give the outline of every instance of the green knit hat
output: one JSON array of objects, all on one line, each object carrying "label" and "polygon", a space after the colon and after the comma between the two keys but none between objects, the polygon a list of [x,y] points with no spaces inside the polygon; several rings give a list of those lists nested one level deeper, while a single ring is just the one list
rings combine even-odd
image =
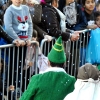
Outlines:
[{"label": "green knit hat", "polygon": [[62,42],[62,37],[60,36],[57,40],[53,47],[52,48],[48,55],[48,58],[51,62],[56,63],[60,63],[58,64],[63,63],[66,61],[66,56],[64,50],[64,48]]}]

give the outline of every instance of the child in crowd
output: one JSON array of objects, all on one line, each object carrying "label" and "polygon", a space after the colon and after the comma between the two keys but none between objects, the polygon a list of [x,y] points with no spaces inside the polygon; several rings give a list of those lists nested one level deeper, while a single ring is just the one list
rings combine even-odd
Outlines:
[{"label": "child in crowd", "polygon": [[[95,23],[94,18],[94,14],[95,4],[95,0],[80,0],[82,1],[82,5],[84,9],[84,11],[86,18],[88,25],[87,23],[87,28],[90,29],[96,29],[98,27]],[[80,53],[80,65],[81,67],[84,63],[85,65],[86,51],[86,47],[88,44],[90,38],[90,34],[91,33],[87,32],[86,33],[82,35],[82,39]]]},{"label": "child in crowd", "polygon": [[87,28],[92,29],[96,29],[98,26],[95,24],[94,19],[94,12],[95,4],[95,0],[82,0],[82,4],[84,8],[84,12],[88,23]]},{"label": "child in crowd", "polygon": [[[4,21],[5,29],[7,33],[11,38],[19,40],[18,41],[19,46],[25,46],[25,45],[30,46],[31,44],[32,35],[33,31],[33,26],[29,10],[27,6],[26,5],[22,5],[23,0],[12,0],[12,5],[9,6],[6,11],[4,15]],[[21,80],[23,75],[22,71],[23,67],[22,65],[24,65],[26,51],[26,47],[25,47],[23,51],[22,47],[19,47],[19,53],[18,52],[18,47],[17,49],[16,47],[14,52],[13,47],[10,51],[10,59],[13,59],[11,60],[10,61],[10,72],[9,70],[10,75],[8,76],[10,76],[9,81],[10,83],[8,84],[14,84],[14,86],[18,86],[19,88],[20,89],[21,84],[25,83],[23,79],[23,81]],[[16,74],[17,70],[17,66],[18,68],[18,81],[16,78],[17,72]],[[19,83],[22,81],[23,83]],[[15,56],[12,55],[15,54]],[[14,67],[13,65],[14,62]],[[14,69],[14,74],[13,72]],[[19,54],[19,56],[17,55]],[[17,63],[18,61],[18,65]]]},{"label": "child in crowd", "polygon": [[30,42],[32,37],[33,27],[31,17],[29,12],[29,8],[28,10],[27,6],[23,5],[20,4],[22,4],[22,0],[20,0],[17,2],[14,0],[12,0],[12,5],[9,6],[4,15],[4,21],[5,29],[8,35],[14,39],[19,39],[19,41],[20,45],[24,46],[26,41],[27,45],[30,45]]},{"label": "child in crowd", "polygon": [[95,23],[100,29],[100,11],[96,11],[94,14]]},{"label": "child in crowd", "polygon": [[86,18],[83,11],[81,6],[76,2],[74,1],[76,0],[59,0],[59,9],[65,14],[66,18],[66,28],[73,30],[81,30],[86,28],[87,24]]},{"label": "child in crowd", "polygon": [[87,47],[86,56],[86,62],[92,63],[93,64],[97,64],[98,65],[99,64],[100,66],[100,55],[99,57],[100,53],[100,47],[99,43],[100,37],[100,11],[96,11],[94,14],[94,16],[95,24],[99,27],[94,30],[91,30],[90,37],[91,37],[89,41],[89,43]]},{"label": "child in crowd", "polygon": [[78,73],[77,77],[77,81],[75,83],[75,87],[74,91],[66,96],[64,100],[100,100],[100,85],[99,76],[99,72],[97,68],[96,67],[96,66],[89,64],[91,63],[86,63],[86,64],[80,67]]}]

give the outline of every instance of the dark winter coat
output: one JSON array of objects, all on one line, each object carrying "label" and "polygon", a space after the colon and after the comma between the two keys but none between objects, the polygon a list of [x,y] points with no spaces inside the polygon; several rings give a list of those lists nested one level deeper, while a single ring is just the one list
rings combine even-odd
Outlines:
[{"label": "dark winter coat", "polygon": [[0,38],[2,38],[6,41],[8,42],[6,43],[12,43],[13,41],[13,39],[9,36],[8,35],[3,29],[1,25],[0,26]]},{"label": "dark winter coat", "polygon": [[39,23],[39,27],[43,29],[44,31],[48,33],[48,35],[58,38],[60,36],[62,36],[62,38],[65,42],[66,41],[70,38],[70,36],[69,32],[63,32],[61,31],[60,22],[60,17],[58,13],[55,8],[48,4],[44,4],[46,5],[42,5],[42,14],[41,23]]},{"label": "dark winter coat", "polygon": [[87,22],[91,20],[93,21],[94,19],[94,12],[93,12],[90,14],[88,14],[85,10],[84,13],[86,17]]}]

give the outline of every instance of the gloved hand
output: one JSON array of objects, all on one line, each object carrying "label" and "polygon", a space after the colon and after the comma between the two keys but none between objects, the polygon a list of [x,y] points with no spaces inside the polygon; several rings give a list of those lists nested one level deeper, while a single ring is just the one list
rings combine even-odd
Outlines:
[{"label": "gloved hand", "polygon": [[50,41],[52,40],[52,36],[46,35],[45,34],[44,39],[48,39],[46,40]]}]

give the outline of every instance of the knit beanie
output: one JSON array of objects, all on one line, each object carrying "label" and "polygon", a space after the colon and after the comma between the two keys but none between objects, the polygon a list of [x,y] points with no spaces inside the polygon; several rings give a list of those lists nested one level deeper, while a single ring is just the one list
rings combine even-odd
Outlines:
[{"label": "knit beanie", "polygon": [[64,48],[62,42],[62,37],[60,36],[57,40],[56,42],[49,53],[48,56],[49,61],[50,61],[54,63],[60,63],[58,64],[63,63],[66,61],[66,56],[64,50]]},{"label": "knit beanie", "polygon": [[83,79],[83,80],[91,78],[95,80],[97,80],[99,77],[99,72],[97,68],[95,68],[97,67],[89,63],[86,63],[86,64],[80,67],[78,73],[77,78],[79,79]]}]

